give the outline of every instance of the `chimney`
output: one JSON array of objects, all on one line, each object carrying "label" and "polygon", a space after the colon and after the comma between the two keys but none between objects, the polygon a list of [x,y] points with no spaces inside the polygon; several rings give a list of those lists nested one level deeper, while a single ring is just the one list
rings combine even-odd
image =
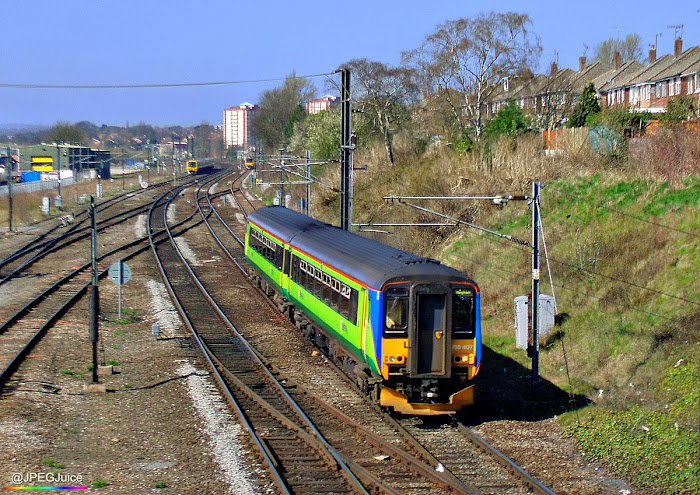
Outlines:
[{"label": "chimney", "polygon": [[550,70],[550,75],[555,75],[558,71],[558,67],[556,61],[554,61],[551,63]]},{"label": "chimney", "polygon": [[579,72],[581,72],[585,69],[587,61],[585,55],[579,57]]},{"label": "chimney", "polygon": [[655,45],[651,45],[649,51],[648,60],[649,64],[650,64],[656,61],[656,49]]},{"label": "chimney", "polygon": [[616,51],[613,57],[613,66],[614,70],[619,70],[621,66],[621,56],[619,51]]},{"label": "chimney", "polygon": [[679,36],[675,41],[674,46],[674,57],[678,57],[682,52],[682,40]]}]

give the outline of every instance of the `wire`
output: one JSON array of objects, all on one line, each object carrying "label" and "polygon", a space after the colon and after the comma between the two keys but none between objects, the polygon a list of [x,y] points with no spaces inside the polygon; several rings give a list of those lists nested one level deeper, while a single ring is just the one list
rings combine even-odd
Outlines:
[{"label": "wire", "polygon": [[[657,317],[680,325],[684,325],[682,321],[648,311],[629,305],[609,300],[602,297],[596,296],[587,292],[582,292],[560,284],[554,284],[554,286],[566,291],[593,299],[600,302],[604,302],[615,305],[619,307],[647,315]],[[481,261],[466,257],[463,257],[463,259],[476,264],[481,265],[493,271],[497,271],[517,276],[521,278],[526,277],[524,273],[512,271],[497,267]]]},{"label": "wire", "polygon": [[[284,81],[288,77],[279,77],[275,78],[247,80],[208,82],[174,83],[131,84],[111,85],[59,85],[37,84],[0,83],[0,88],[23,89],[55,89],[59,90],[68,89],[134,89],[192,87],[230,85],[245,84],[267,82]],[[311,78],[331,75],[334,73],[311,74],[313,75],[294,76],[298,78]]]}]

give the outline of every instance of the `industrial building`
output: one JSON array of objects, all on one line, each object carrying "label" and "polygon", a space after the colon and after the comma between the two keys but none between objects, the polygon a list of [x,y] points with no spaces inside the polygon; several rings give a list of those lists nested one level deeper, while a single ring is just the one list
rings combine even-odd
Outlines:
[{"label": "industrial building", "polygon": [[18,148],[19,158],[18,164],[20,171],[57,172],[61,170],[71,170],[76,177],[97,175],[102,178],[111,178],[110,172],[111,152],[107,150],[92,149],[88,147],[66,144],[42,144],[22,147]]}]

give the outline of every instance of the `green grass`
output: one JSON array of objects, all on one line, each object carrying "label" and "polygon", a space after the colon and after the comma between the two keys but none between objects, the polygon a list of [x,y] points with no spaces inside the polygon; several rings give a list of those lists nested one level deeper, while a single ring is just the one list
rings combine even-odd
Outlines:
[{"label": "green grass", "polygon": [[697,455],[700,436],[697,432],[680,427],[665,414],[637,406],[619,411],[590,407],[578,412],[580,422],[576,422],[574,413],[567,413],[560,419],[566,425],[565,433],[573,438],[576,444],[589,461],[603,463],[625,476],[636,486],[646,493],[673,494],[700,493],[700,462]]},{"label": "green grass", "polygon": [[[598,404],[577,412],[582,422],[576,423],[576,412],[560,417],[567,430],[587,459],[605,464],[647,493],[700,493],[700,469],[698,462],[700,403],[700,311],[688,301],[700,301],[700,243],[695,236],[640,221],[637,217],[688,232],[700,233],[700,177],[690,177],[681,188],[646,180],[608,180],[598,175],[587,178],[562,179],[543,191],[543,219],[550,257],[572,266],[552,265],[558,309],[571,315],[560,329],[564,332],[573,393],[586,395]],[[523,351],[514,348],[513,297],[530,292],[530,257],[505,244],[499,245],[468,232],[449,245],[438,258],[456,268],[467,268],[482,290],[483,343],[493,350],[529,368],[529,361]],[[481,225],[529,239],[528,213],[509,207],[486,216]],[[540,370],[543,377],[569,391],[560,371],[564,365],[560,344],[540,351]],[[546,266],[542,266],[541,292],[550,293]]]},{"label": "green grass", "polygon": [[52,467],[57,469],[61,469],[65,468],[65,464],[63,463],[54,461],[52,458],[48,457],[41,460],[41,463],[49,467]]},{"label": "green grass", "polygon": [[108,485],[108,483],[105,479],[101,478],[97,478],[92,482],[91,486],[94,488],[102,488]]}]

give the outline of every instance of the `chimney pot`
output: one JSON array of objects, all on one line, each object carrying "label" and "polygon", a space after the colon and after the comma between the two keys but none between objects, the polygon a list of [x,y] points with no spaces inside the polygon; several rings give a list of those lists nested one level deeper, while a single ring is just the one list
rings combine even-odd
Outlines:
[{"label": "chimney pot", "polygon": [[556,62],[554,60],[551,64],[550,69],[550,73],[551,75],[555,75],[558,71],[558,66]]},{"label": "chimney pot", "polygon": [[621,56],[619,51],[616,51],[613,58],[613,66],[614,70],[619,70],[621,66]]},{"label": "chimney pot", "polygon": [[586,66],[587,61],[585,55],[579,57],[579,70],[580,72],[584,70]]},{"label": "chimney pot", "polygon": [[674,57],[678,57],[682,52],[682,40],[679,36],[679,38],[676,38],[674,45]]},{"label": "chimney pot", "polygon": [[649,52],[648,61],[650,64],[656,61],[656,49],[655,45],[651,45]]}]

